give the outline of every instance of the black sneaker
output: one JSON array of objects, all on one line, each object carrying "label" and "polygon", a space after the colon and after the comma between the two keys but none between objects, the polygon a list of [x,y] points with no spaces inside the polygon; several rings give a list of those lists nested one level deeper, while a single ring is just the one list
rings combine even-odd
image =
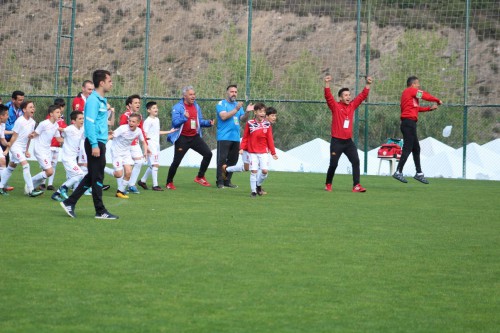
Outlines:
[{"label": "black sneaker", "polygon": [[109,189],[110,189],[111,186],[109,185],[103,185],[102,190],[105,191]]},{"label": "black sneaker", "polygon": [[148,187],[146,183],[141,181],[137,181],[139,182],[137,184],[145,190],[148,190]]},{"label": "black sneaker", "polygon": [[61,206],[70,217],[74,218],[76,217],[75,210],[75,206],[73,205],[66,205],[63,200],[62,202],[61,200],[60,204]]},{"label": "black sneaker", "polygon": [[153,186],[152,189],[154,191],[164,191],[164,189],[159,186]]},{"label": "black sneaker", "polygon": [[257,193],[260,197],[261,196],[263,195],[263,191],[261,186],[257,186]]},{"label": "black sneaker", "polygon": [[222,184],[217,184],[217,188],[220,189],[224,189],[225,186]]},{"label": "black sneaker", "polygon": [[45,184],[41,184],[39,187],[40,192],[41,191],[45,191],[46,189],[46,185]]},{"label": "black sneaker", "polygon": [[401,182],[406,183],[408,182],[404,176],[403,175],[403,174],[396,171],[393,175],[392,177],[396,179]]},{"label": "black sneaker", "polygon": [[237,185],[230,183],[228,184],[224,184],[224,187],[233,188],[233,189],[238,188],[238,185]]},{"label": "black sneaker", "polygon": [[98,214],[95,215],[96,220],[97,219],[114,220],[119,219],[119,217],[110,213],[106,211],[105,212]]},{"label": "black sneaker", "polygon": [[425,178],[423,173],[419,174],[416,174],[413,178],[418,181],[425,184],[429,184],[428,180]]},{"label": "black sneaker", "polygon": [[257,193],[255,192],[251,192],[250,198],[251,197],[252,198],[256,198],[257,197]]},{"label": "black sneaker", "polygon": [[47,188],[47,190],[54,191],[55,189],[56,188],[52,185],[48,185]]}]

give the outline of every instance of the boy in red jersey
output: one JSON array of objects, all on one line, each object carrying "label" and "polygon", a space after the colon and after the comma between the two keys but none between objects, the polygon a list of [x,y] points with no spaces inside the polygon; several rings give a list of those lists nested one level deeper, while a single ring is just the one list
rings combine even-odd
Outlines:
[{"label": "boy in red jersey", "polygon": [[[254,198],[258,195],[256,194],[263,195],[261,186],[268,175],[269,156],[268,152],[270,152],[274,160],[278,159],[275,149],[272,131],[271,123],[265,119],[266,117],[266,106],[262,103],[256,103],[254,106],[254,110],[255,118],[247,122],[241,144],[241,149],[248,152],[249,156],[251,174],[250,175],[251,197]],[[261,169],[261,173],[257,172]]]},{"label": "boy in red jersey", "polygon": [[429,107],[420,107],[419,103],[419,99],[437,103],[439,105],[443,104],[441,100],[420,89],[419,79],[415,76],[412,76],[407,79],[407,88],[403,91],[400,104],[401,112],[401,123],[400,128],[404,139],[402,155],[396,171],[393,175],[394,178],[404,183],[408,183],[403,174],[403,168],[410,154],[413,153],[413,157],[416,169],[415,179],[425,184],[429,183],[422,172],[420,161],[420,147],[417,135],[417,124],[419,112],[425,112],[437,109],[438,105],[433,105]]},{"label": "boy in red jersey", "polygon": [[351,95],[348,88],[343,88],[338,91],[339,102],[335,101],[330,89],[331,76],[327,75],[324,79],[325,83],[324,93],[327,104],[331,111],[332,115],[331,138],[330,153],[331,151],[330,163],[326,178],[325,190],[331,193],[333,178],[340,158],[343,153],[347,156],[352,165],[353,175],[353,187],[352,192],[364,192],[367,190],[360,185],[360,162],[356,146],[352,140],[352,130],[354,113],[357,108],[368,96],[372,80],[371,76],[366,78],[366,85],[364,89],[358,96],[351,100]]}]

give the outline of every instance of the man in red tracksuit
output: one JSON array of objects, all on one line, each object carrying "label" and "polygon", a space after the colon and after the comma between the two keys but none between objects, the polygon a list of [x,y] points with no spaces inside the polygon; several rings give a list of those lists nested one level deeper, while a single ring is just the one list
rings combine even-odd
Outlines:
[{"label": "man in red tracksuit", "polygon": [[332,113],[331,141],[330,150],[330,163],[326,177],[325,190],[331,192],[333,178],[340,158],[343,152],[347,156],[352,165],[353,171],[353,192],[364,192],[367,190],[360,185],[360,162],[356,146],[352,140],[352,135],[353,119],[354,113],[357,108],[368,96],[372,80],[371,76],[366,78],[366,85],[362,92],[351,101],[351,95],[348,88],[343,88],[339,90],[338,94],[340,102],[336,102],[330,90],[330,83],[333,78],[329,75],[324,78],[325,84],[324,93],[327,104]]},{"label": "man in red tracksuit", "polygon": [[412,76],[407,79],[407,88],[403,91],[400,104],[401,112],[401,123],[400,128],[404,139],[402,154],[396,171],[393,175],[394,178],[404,183],[408,183],[403,174],[403,168],[410,154],[413,153],[413,157],[416,169],[415,179],[425,184],[429,183],[422,172],[420,161],[420,147],[417,135],[417,124],[419,112],[425,112],[437,109],[438,105],[433,105],[429,107],[420,107],[419,102],[420,99],[432,102],[436,102],[439,105],[443,104],[441,100],[420,89],[419,79],[415,76]]}]

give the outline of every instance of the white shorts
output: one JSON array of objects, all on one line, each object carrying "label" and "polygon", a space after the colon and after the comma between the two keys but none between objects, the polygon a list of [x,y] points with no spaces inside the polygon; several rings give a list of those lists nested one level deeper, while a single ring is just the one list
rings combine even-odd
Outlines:
[{"label": "white shorts", "polygon": [[151,154],[150,156],[149,154],[148,161],[150,165],[154,165],[159,164],[159,149],[158,145],[154,142],[150,142],[148,146],[151,152]]},{"label": "white shorts", "polygon": [[112,150],[111,155],[112,153],[112,160],[113,166],[115,171],[119,171],[123,170],[123,166],[126,165],[133,165],[134,161],[130,155],[130,152],[128,152],[120,154],[121,153],[115,154]]},{"label": "white shorts", "polygon": [[139,144],[135,145],[132,145],[130,149],[131,157],[134,159],[143,158],[144,155]]},{"label": "white shorts", "polygon": [[46,169],[52,168],[52,158],[50,149],[48,150],[37,150],[35,147],[34,151],[34,155],[38,162],[40,166],[43,170],[48,170]]},{"label": "white shorts", "polygon": [[86,164],[88,163],[87,156],[84,147],[84,142],[82,139],[80,146],[78,158],[78,164],[82,164],[80,165]]},{"label": "white shorts", "polygon": [[9,152],[10,160],[11,162],[15,164],[19,164],[27,160],[26,157],[25,153],[23,152],[11,149]]},{"label": "white shorts", "polygon": [[269,165],[269,154],[267,153],[259,153],[261,154],[253,153],[249,153],[250,163],[250,170],[255,171],[260,169],[263,170],[267,170]]},{"label": "white shorts", "polygon": [[85,173],[80,167],[76,161],[76,159],[72,160],[64,160],[63,158],[62,162],[64,167],[66,171],[66,175],[67,179],[74,178],[72,177],[79,176],[83,176],[86,174]]},{"label": "white shorts", "polygon": [[243,151],[242,156],[242,162],[245,164],[250,164],[250,157],[248,152],[247,151]]}]

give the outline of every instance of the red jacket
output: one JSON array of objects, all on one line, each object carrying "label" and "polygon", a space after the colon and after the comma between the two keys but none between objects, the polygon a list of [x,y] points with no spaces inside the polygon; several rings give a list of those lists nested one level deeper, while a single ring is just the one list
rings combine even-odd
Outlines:
[{"label": "red jacket", "polygon": [[430,107],[420,107],[419,103],[419,99],[421,99],[432,102],[439,102],[439,99],[422,90],[412,87],[407,87],[403,92],[401,98],[400,106],[401,110],[401,120],[408,119],[418,121],[418,112],[424,112],[432,110]]},{"label": "red jacket", "polygon": [[276,155],[272,131],[271,123],[265,120],[259,123],[254,119],[247,121],[244,133],[240,148],[250,153],[266,153],[271,152],[272,155]]},{"label": "red jacket", "polygon": [[[369,90],[365,87],[361,93],[357,96],[348,104],[340,102],[336,102],[331,92],[330,88],[325,88],[324,91],[325,98],[328,106],[331,111],[332,115],[331,136],[340,139],[348,139],[352,138],[352,130],[354,113],[358,106],[368,97]],[[347,124],[346,128],[343,127]]]},{"label": "red jacket", "polygon": [[73,99],[72,106],[72,110],[75,111],[79,111],[84,112],[85,101],[86,101],[81,95],[80,93],[78,96]]}]

